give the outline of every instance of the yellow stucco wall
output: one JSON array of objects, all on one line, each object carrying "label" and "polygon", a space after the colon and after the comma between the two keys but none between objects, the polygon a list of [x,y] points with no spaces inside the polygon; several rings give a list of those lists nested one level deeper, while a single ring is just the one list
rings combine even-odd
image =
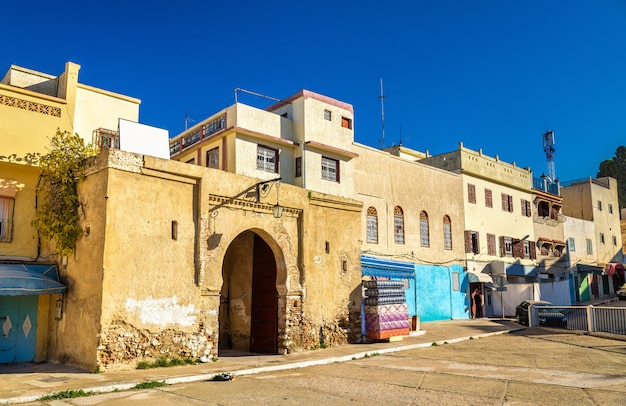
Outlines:
[{"label": "yellow stucco wall", "polygon": [[[355,170],[354,181],[357,198],[364,202],[360,232],[363,251],[375,254],[394,255],[404,258],[412,258],[417,262],[446,264],[459,262],[464,256],[464,228],[462,181],[460,175],[418,163],[410,162],[385,152],[355,143],[352,149],[360,155],[355,161]],[[367,210],[370,206],[375,208],[378,214],[378,244],[367,243]],[[397,244],[394,240],[394,210],[395,206],[400,206],[404,214],[405,244]],[[423,210],[428,214],[430,247],[422,247],[420,241],[420,214]],[[452,235],[452,250],[444,249],[443,219],[445,215],[450,216]]]},{"label": "yellow stucco wall", "polygon": [[139,122],[139,109],[140,101],[136,99],[84,85],[79,84],[76,90],[76,96],[74,132],[78,134],[88,143],[92,143],[92,134],[95,129],[102,128],[118,131],[118,119],[124,119],[135,122]]},{"label": "yellow stucco wall", "polygon": [[[28,153],[46,153],[46,147],[49,143],[49,138],[53,136],[58,128],[62,130],[71,130],[72,126],[70,118],[67,113],[66,104],[64,100],[54,97],[38,94],[34,92],[0,84],[0,97],[4,98],[12,103],[12,105],[0,104],[0,136],[2,140],[0,155],[8,155],[15,154],[19,157],[23,157]],[[29,106],[32,109],[16,107],[17,106]],[[31,109],[39,110],[33,112]]]},{"label": "yellow stucco wall", "polygon": [[0,258],[6,260],[21,260],[32,261],[37,260],[39,255],[38,248],[38,235],[35,229],[30,225],[35,215],[36,201],[36,187],[39,176],[39,170],[35,167],[0,161],[0,179],[4,182],[13,184],[15,188],[13,222],[12,242],[0,242]]},{"label": "yellow stucco wall", "polygon": [[[83,228],[90,231],[80,239],[61,276],[68,285],[63,318],[52,322],[51,359],[93,369],[156,356],[166,348],[175,356],[217,356],[220,327],[220,292],[224,291],[224,272],[229,272],[230,295],[230,334],[235,333],[243,349],[249,340],[250,312],[249,289],[251,277],[246,244],[235,243],[239,236],[256,233],[268,244],[275,256],[277,272],[279,351],[283,352],[318,344],[321,327],[331,344],[346,342],[350,316],[353,320],[360,305],[359,235],[361,202],[313,193],[284,183],[278,186],[278,201],[284,209],[281,219],[272,215],[271,208],[277,201],[276,184],[257,202],[253,195],[246,197],[245,190],[255,191],[257,179],[183,163],[116,151],[107,151],[98,156],[86,179],[79,186],[84,209]],[[172,239],[172,221],[177,221],[177,239]],[[237,250],[233,256],[225,256],[231,246]],[[78,338],[81,344],[69,346],[69,342]],[[125,338],[120,342],[119,337],[139,337],[135,341]]]}]

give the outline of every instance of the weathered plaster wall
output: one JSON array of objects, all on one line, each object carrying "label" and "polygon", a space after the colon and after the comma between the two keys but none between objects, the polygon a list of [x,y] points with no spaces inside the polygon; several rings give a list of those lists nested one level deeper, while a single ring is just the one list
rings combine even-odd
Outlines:
[{"label": "weathered plaster wall", "polygon": [[[268,244],[275,256],[277,272],[279,353],[320,345],[345,344],[351,332],[349,320],[360,304],[359,231],[361,204],[351,200],[316,194],[288,185],[274,185],[257,203],[254,186],[257,179],[167,160],[116,151],[106,151],[99,156],[80,187],[84,216],[81,226],[90,233],[82,237],[62,276],[68,287],[63,318],[54,324],[51,359],[92,369],[136,362],[141,359],[170,356],[199,358],[218,356],[220,293],[230,286],[230,311],[237,313],[223,329],[240,349],[249,344],[251,303],[247,297],[251,281],[251,254],[247,240],[255,232]],[[274,218],[270,209],[278,201],[284,209],[282,218]],[[172,221],[177,221],[176,239],[172,234]],[[79,345],[68,345],[78,339]],[[227,255],[230,246],[236,249]]]},{"label": "weathered plaster wall", "polygon": [[98,339],[101,329],[103,265],[106,216],[106,204],[108,173],[102,170],[93,173],[80,183],[78,188],[81,204],[81,225],[85,231],[89,226],[89,235],[83,235],[78,241],[74,253],[66,258],[66,266],[61,266],[60,273],[61,282],[67,286],[67,290],[63,296],[63,314],[60,320],[50,320],[50,347],[48,353],[48,361],[78,366],[93,371],[98,367],[96,360],[96,352],[99,344]]}]

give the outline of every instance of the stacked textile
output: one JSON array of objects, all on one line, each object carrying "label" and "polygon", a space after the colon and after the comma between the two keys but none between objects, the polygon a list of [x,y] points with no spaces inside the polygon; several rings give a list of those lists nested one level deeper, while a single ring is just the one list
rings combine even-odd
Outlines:
[{"label": "stacked textile", "polygon": [[362,283],[366,289],[365,294],[365,317],[367,338],[372,339],[386,339],[391,337],[408,335],[410,330],[410,324],[403,281],[399,280],[369,280]]}]

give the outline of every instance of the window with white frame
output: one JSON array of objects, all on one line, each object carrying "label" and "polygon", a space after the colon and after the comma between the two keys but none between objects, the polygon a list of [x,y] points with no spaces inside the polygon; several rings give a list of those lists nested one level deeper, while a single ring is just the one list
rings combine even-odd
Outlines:
[{"label": "window with white frame", "polygon": [[593,244],[591,239],[586,239],[586,251],[587,255],[593,255]]},{"label": "window with white frame", "polygon": [[328,121],[331,121],[332,119],[332,114],[330,110],[324,110],[324,119]]},{"label": "window with white frame", "polygon": [[279,156],[278,154],[278,150],[264,146],[258,144],[257,149],[257,169],[269,172],[278,173],[278,160]]},{"label": "window with white frame", "polygon": [[568,240],[568,245],[569,249],[571,252],[575,252],[575,238],[573,237],[569,237]]},{"label": "window with white frame", "polygon": [[367,242],[370,243],[374,243],[374,244],[378,243],[378,229],[377,214],[377,210],[373,207],[369,207],[367,211],[367,216],[366,220],[367,228]]},{"label": "window with white frame", "polygon": [[405,244],[404,231],[404,217],[402,208],[397,205],[394,209],[394,242],[397,244]]},{"label": "window with white frame", "polygon": [[13,198],[0,197],[0,242],[12,242],[13,226],[13,222],[14,200]]},{"label": "window with white frame", "polygon": [[326,157],[322,157],[321,163],[321,167],[322,179],[339,182],[339,161],[331,158]]}]

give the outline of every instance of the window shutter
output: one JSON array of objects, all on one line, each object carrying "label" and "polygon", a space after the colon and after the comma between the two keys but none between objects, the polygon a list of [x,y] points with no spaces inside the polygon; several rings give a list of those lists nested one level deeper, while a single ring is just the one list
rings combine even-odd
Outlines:
[{"label": "window shutter", "polygon": [[513,239],[512,241],[513,249],[513,256],[519,258],[524,258],[524,257],[521,240],[517,239]]},{"label": "window shutter", "polygon": [[471,235],[471,231],[467,230],[464,232],[465,236],[465,252],[468,253],[472,253]]},{"label": "window shutter", "polygon": [[530,241],[530,245],[529,249],[530,253],[530,258],[532,259],[536,259],[536,245],[534,241]]},{"label": "window shutter", "polygon": [[471,184],[468,184],[468,202],[471,203],[476,203],[476,192],[475,185]]},{"label": "window shutter", "polygon": [[508,200],[506,195],[504,194],[501,195],[502,205],[502,209],[503,211],[507,211],[507,202]]},{"label": "window shutter", "polygon": [[504,236],[500,236],[499,241],[500,239],[500,256],[502,257],[506,256],[505,247],[505,238]]}]

